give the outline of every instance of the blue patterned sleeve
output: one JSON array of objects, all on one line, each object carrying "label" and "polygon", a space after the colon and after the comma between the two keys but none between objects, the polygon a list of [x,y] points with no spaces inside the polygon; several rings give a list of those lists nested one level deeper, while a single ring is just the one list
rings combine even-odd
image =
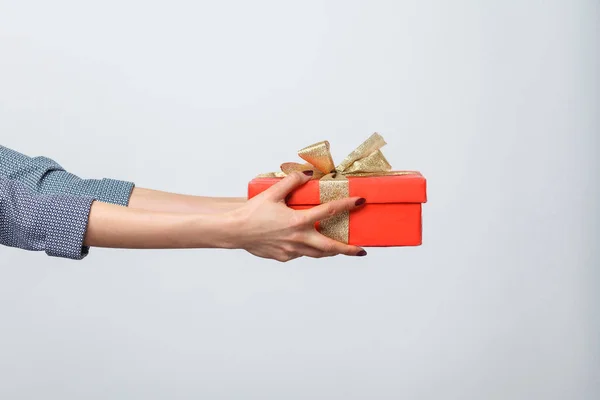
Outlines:
[{"label": "blue patterned sleeve", "polygon": [[21,182],[32,191],[42,194],[67,194],[92,197],[98,201],[125,206],[129,204],[130,196],[135,183],[112,179],[83,179],[66,171],[54,160],[44,157],[30,157],[0,145],[0,176]]},{"label": "blue patterned sleeve", "polygon": [[79,260],[83,259],[89,253],[89,247],[83,245],[88,223],[91,206],[95,198],[91,197],[53,194],[37,194],[31,191],[21,182],[0,177],[0,244],[7,246],[33,251],[44,251],[50,256]]}]

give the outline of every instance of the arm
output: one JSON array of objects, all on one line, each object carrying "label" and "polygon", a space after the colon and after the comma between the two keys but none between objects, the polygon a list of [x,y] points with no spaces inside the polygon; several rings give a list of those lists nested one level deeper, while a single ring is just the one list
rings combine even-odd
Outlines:
[{"label": "arm", "polygon": [[284,178],[283,180],[238,208],[223,213],[207,214],[166,213],[120,207],[108,204],[94,203],[90,216],[90,220],[84,244],[88,246],[143,249],[208,248],[243,249],[258,257],[287,261],[301,256],[322,257],[338,255],[362,256],[367,254],[362,248],[337,242],[319,233],[315,228],[316,222],[342,212],[354,210],[364,204],[364,199],[349,198],[320,205],[309,210],[294,210],[286,206],[284,199],[293,190],[306,182],[309,178],[301,173],[297,173]]},{"label": "arm", "polygon": [[0,176],[20,182],[33,192],[40,194],[66,194],[80,196],[91,197],[98,201],[127,206],[134,184],[130,182],[106,178],[102,179],[83,179],[66,171],[54,160],[44,157],[30,157],[0,145]]},{"label": "arm", "polygon": [[88,249],[83,244],[90,208],[94,199],[90,197],[59,195],[39,195],[28,190],[25,185],[19,182],[0,177],[0,244],[32,251],[44,251],[50,256],[74,259],[83,259],[88,253]]},{"label": "arm", "polygon": [[89,246],[118,248],[152,249],[163,248],[214,248],[243,249],[256,256],[284,261],[303,256],[323,257],[341,254],[359,256],[367,254],[362,249],[335,241],[319,233],[315,228],[316,222],[342,212],[354,210],[364,203],[364,199],[350,198],[334,201],[306,210],[294,210],[286,206],[284,199],[293,190],[308,180],[307,176],[297,173],[285,178],[280,182],[233,211],[210,215],[175,213],[163,213],[133,209],[95,201],[90,197],[62,195],[42,195],[31,192],[21,183],[0,177],[0,244],[30,250],[44,250],[48,255],[82,260],[88,254]]},{"label": "arm", "polygon": [[131,209],[116,205],[96,201],[91,197],[37,194],[31,191],[21,182],[0,177],[0,244],[31,251],[44,251],[50,256],[80,260],[88,255],[90,246],[102,247],[147,249],[156,248],[172,248],[233,247],[233,242],[230,232],[234,231],[233,218],[228,215],[203,215],[160,213]]},{"label": "arm", "polygon": [[170,193],[151,189],[137,188],[132,182],[110,179],[83,179],[66,171],[54,160],[44,157],[30,157],[8,148],[0,146],[0,176],[19,181],[36,193],[45,194],[68,194],[92,197],[98,201],[152,211],[186,213],[216,213],[232,210],[244,204],[246,198],[207,197]]}]

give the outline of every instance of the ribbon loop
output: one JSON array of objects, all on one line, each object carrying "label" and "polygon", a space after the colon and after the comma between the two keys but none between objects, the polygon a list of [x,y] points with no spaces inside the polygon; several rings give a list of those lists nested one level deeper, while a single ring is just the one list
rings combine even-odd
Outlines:
[{"label": "ribbon loop", "polygon": [[[344,172],[349,168],[356,162],[362,159],[366,158],[373,153],[379,151],[386,143],[381,135],[377,133],[373,133],[370,137],[354,150],[338,165],[337,170],[343,172]],[[367,171],[370,172],[376,172],[374,171]]]},{"label": "ribbon loop", "polygon": [[324,141],[305,147],[298,152],[299,156],[324,174],[330,173],[335,167],[330,151],[330,145],[328,141]]}]

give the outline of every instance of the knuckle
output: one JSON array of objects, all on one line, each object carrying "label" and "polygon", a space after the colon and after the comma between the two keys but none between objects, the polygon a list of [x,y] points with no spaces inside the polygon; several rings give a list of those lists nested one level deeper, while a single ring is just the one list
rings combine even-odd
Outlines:
[{"label": "knuckle", "polygon": [[337,247],[335,243],[329,242],[327,243],[326,243],[323,249],[325,253],[336,253]]},{"label": "knuckle", "polygon": [[346,255],[354,255],[359,252],[359,250],[355,250],[351,247],[344,247],[341,251],[340,253]]},{"label": "knuckle", "polygon": [[292,232],[289,237],[289,240],[294,243],[300,243],[304,242],[306,238],[304,233],[300,231],[294,231],[296,232]]},{"label": "knuckle", "polygon": [[285,247],[284,247],[282,252],[279,256],[279,261],[283,263],[288,262],[298,257],[298,255],[293,247],[294,246],[287,246]]},{"label": "knuckle", "polygon": [[301,226],[306,224],[307,223],[307,219],[306,215],[299,213],[295,213],[292,217],[291,221],[291,225],[294,226]]},{"label": "knuckle", "polygon": [[293,174],[292,174],[285,176],[282,180],[276,183],[273,187],[276,187],[280,189],[280,190],[284,190],[288,191],[291,187],[296,186],[298,183],[298,177]]},{"label": "knuckle", "polygon": [[351,199],[346,199],[344,203],[344,208],[349,211],[350,211],[357,207],[356,205],[356,201]]},{"label": "knuckle", "polygon": [[302,180],[303,177],[301,173],[297,171],[296,171],[291,174],[290,175],[291,180],[295,181],[293,182],[298,182]]},{"label": "knuckle", "polygon": [[283,252],[286,256],[292,255],[293,254],[295,250],[293,245],[289,244],[284,244],[282,248]]},{"label": "knuckle", "polygon": [[325,212],[328,216],[332,216],[336,214],[337,210],[334,204],[330,203],[329,203],[325,205],[324,210]]},{"label": "knuckle", "polygon": [[288,256],[284,254],[281,254],[277,256],[276,255],[275,260],[279,262],[284,263],[288,261],[290,261],[289,260]]}]

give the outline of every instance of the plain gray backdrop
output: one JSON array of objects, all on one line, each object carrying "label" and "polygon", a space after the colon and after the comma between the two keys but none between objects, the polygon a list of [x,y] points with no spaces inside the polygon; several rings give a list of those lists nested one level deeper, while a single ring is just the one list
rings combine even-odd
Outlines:
[{"label": "plain gray backdrop", "polygon": [[31,156],[49,156],[80,177],[130,179],[140,187],[211,196],[245,196],[248,181],[258,173],[276,170],[283,161],[298,161],[296,150],[317,141],[329,139],[337,162],[370,134],[379,131],[389,143],[383,150],[395,169],[418,169],[427,176],[429,201],[424,208],[424,245],[418,248],[370,249],[366,258],[303,259],[285,264],[254,258],[245,252],[212,250],[146,251],[95,249],[81,262],[50,258],[42,254],[0,247],[0,399],[597,399],[600,395],[599,150],[600,120],[600,13],[598,1],[211,1],[0,1],[0,143]]}]

